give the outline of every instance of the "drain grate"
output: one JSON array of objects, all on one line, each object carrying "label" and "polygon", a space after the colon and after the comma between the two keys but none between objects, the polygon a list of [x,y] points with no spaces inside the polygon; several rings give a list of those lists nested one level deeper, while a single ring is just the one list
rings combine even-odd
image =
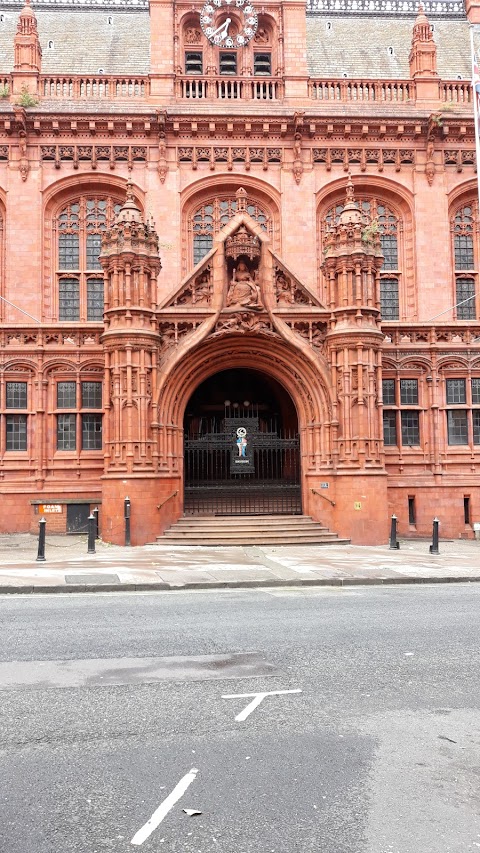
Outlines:
[{"label": "drain grate", "polygon": [[97,573],[90,573],[88,574],[73,574],[65,575],[65,584],[96,584],[100,585],[105,584],[110,584],[121,583],[117,574]]}]

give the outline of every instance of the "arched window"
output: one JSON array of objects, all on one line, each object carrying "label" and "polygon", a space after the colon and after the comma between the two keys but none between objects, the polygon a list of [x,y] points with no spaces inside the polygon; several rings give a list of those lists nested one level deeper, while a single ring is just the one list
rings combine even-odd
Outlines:
[{"label": "arched window", "polygon": [[[401,279],[399,242],[401,234],[401,221],[396,213],[383,200],[359,195],[356,200],[360,208],[369,218],[370,222],[377,223],[384,260],[380,277],[380,304],[382,320],[399,320],[400,291]],[[344,206],[343,202],[329,209],[324,219],[323,233],[332,224],[337,222]]]},{"label": "arched window", "polygon": [[102,232],[112,223],[121,206],[121,202],[109,197],[92,195],[76,198],[63,207],[56,217],[57,247],[58,319],[63,322],[89,321],[98,322],[103,320],[104,297],[103,292],[103,276],[99,258]]},{"label": "arched window", "polygon": [[463,206],[454,213],[451,224],[453,236],[453,247],[455,270],[455,292],[456,314],[457,319],[462,320],[475,319],[477,315],[476,298],[477,263],[475,242],[477,215],[477,209],[476,205],[471,204]]},{"label": "arched window", "polygon": [[[193,263],[195,267],[212,248],[214,235],[224,227],[237,212],[238,204],[236,197],[232,195],[210,199],[195,210],[189,221],[189,231],[193,236]],[[272,237],[272,221],[269,212],[258,201],[247,196],[246,203],[246,212]]]}]

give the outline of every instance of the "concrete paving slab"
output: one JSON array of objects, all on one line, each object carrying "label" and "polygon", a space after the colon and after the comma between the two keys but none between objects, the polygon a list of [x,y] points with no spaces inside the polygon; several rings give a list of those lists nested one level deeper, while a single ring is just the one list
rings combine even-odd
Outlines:
[{"label": "concrete paving slab", "polygon": [[[36,562],[37,540],[28,534],[0,535],[0,592],[79,591],[117,589],[149,589],[198,588],[279,585],[351,585],[377,583],[407,583],[480,581],[480,541],[440,541],[440,555],[429,555],[429,542],[424,540],[402,540],[400,550],[390,551],[388,546],[364,547],[350,545],[308,546],[237,546],[203,547],[163,543],[137,547],[113,546],[98,540],[95,554],[87,554],[87,537],[47,536],[46,562]],[[103,574],[105,578],[103,585],[94,577]],[[72,575],[72,583],[66,584],[65,575]],[[118,584],[112,584],[112,575],[118,575]]]}]

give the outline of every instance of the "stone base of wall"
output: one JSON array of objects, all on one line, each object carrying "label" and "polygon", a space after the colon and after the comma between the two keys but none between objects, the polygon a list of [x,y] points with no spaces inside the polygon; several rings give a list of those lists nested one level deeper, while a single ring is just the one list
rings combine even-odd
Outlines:
[{"label": "stone base of wall", "polygon": [[[440,537],[457,539],[461,538],[474,539],[473,522],[480,522],[480,487],[442,486],[433,483],[432,486],[422,487],[409,486],[401,487],[392,487],[388,489],[388,503],[389,515],[395,514],[398,520],[397,527],[399,537],[431,537],[434,517],[440,520]],[[409,522],[409,498],[413,499],[414,503],[415,524]],[[469,516],[469,522],[465,523],[465,512],[467,508]],[[467,507],[464,502],[468,498]]]},{"label": "stone base of wall", "polygon": [[102,537],[105,541],[121,545],[125,544],[125,497],[130,499],[130,519],[131,545],[143,545],[153,541],[182,514],[183,504],[179,478],[166,478],[135,476],[119,478],[105,477],[102,484]]},{"label": "stone base of wall", "polygon": [[[331,474],[306,476],[303,491],[303,512],[358,545],[378,545],[388,543],[391,514],[398,516],[398,537],[431,537],[434,516],[440,519],[440,537],[453,539],[474,539],[473,523],[480,522],[480,486],[420,485],[388,486],[388,476],[380,474]],[[142,545],[153,541],[183,514],[183,492],[180,477],[129,477],[103,479],[98,497],[84,498],[74,494],[1,494],[0,533],[38,533],[39,518],[46,518],[48,533],[63,534],[67,529],[67,504],[88,503],[90,512],[99,505],[100,534],[105,541],[123,545],[125,541],[124,498],[129,496],[131,506],[131,545]],[[414,500],[415,524],[409,521],[409,498]],[[466,509],[470,520],[465,522]],[[51,509],[60,506],[60,512]]]}]

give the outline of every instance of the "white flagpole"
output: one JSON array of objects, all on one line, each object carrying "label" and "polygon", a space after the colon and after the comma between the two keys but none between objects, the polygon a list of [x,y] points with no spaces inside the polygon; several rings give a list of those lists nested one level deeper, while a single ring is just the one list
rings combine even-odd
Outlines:
[{"label": "white flagpole", "polygon": [[480,209],[480,144],[478,98],[476,88],[476,84],[480,82],[479,76],[475,69],[475,64],[479,69],[479,61],[476,62],[474,35],[475,25],[471,23],[470,28],[471,62],[472,62],[472,86],[473,94],[474,116],[475,136],[476,158],[477,182],[477,190],[479,205]]}]

